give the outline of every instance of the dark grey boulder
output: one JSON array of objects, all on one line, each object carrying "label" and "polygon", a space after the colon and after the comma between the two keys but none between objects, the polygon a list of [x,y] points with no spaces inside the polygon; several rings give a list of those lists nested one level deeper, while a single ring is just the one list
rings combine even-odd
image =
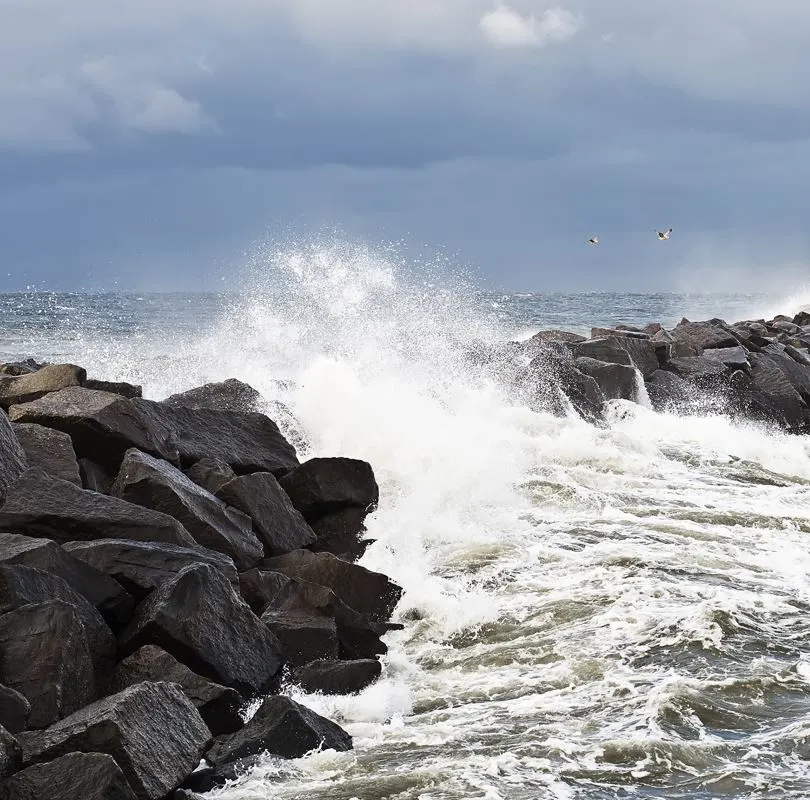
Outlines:
[{"label": "dark grey boulder", "polygon": [[89,378],[84,381],[84,387],[93,390],[97,390],[120,395],[126,398],[138,398],[142,396],[142,387],[139,385],[134,385],[126,382],[110,381]]},{"label": "dark grey boulder", "polygon": [[182,472],[168,463],[132,448],[126,453],[119,473],[110,491],[113,496],[173,517],[189,532],[196,542],[212,550],[231,556],[238,569],[250,569],[263,555],[263,547],[253,532],[250,519],[240,512],[227,507],[225,503],[195,483]]},{"label": "dark grey boulder", "polygon": [[717,361],[732,371],[738,369],[745,371],[750,371],[749,356],[749,352],[740,345],[732,347],[708,349],[704,351],[703,357],[713,361]]},{"label": "dark grey boulder", "polygon": [[596,327],[591,328],[590,338],[594,339],[611,337],[622,338],[634,338],[646,340],[650,339],[652,333],[629,326],[618,326],[614,328]]},{"label": "dark grey boulder", "polygon": [[656,349],[656,354],[659,360],[659,365],[662,365],[672,357],[693,357],[698,355],[702,352],[701,348],[693,345],[686,341],[677,339],[664,329],[662,329],[653,334],[650,341]]},{"label": "dark grey boulder", "polygon": [[105,538],[119,538],[143,541],[162,541],[185,546],[195,546],[195,541],[180,523],[172,517],[117,498],[81,489],[72,483],[54,478],[41,470],[27,469],[8,490],[5,502],[0,509],[0,527],[31,536],[49,538],[59,542]]},{"label": "dark grey boulder", "polygon": [[233,378],[221,382],[211,383],[169,396],[161,402],[166,405],[173,407],[182,407],[194,409],[218,409],[243,412],[253,412],[258,411],[263,399],[260,393],[249,385]]},{"label": "dark grey boulder", "polygon": [[621,399],[633,401],[637,400],[637,371],[635,367],[612,363],[607,363],[586,357],[581,357],[574,360],[577,368],[594,379],[606,400]]},{"label": "dark grey boulder", "polygon": [[226,764],[264,752],[287,758],[297,758],[317,749],[332,749],[340,752],[352,749],[352,737],[336,724],[286,697],[272,695],[264,701],[256,713],[241,731],[230,735],[217,737],[214,744],[206,755],[206,759],[215,765]]},{"label": "dark grey boulder", "polygon": [[784,346],[773,344],[762,349],[761,356],[766,357],[779,368],[795,390],[805,402],[810,402],[810,368],[794,359]]},{"label": "dark grey boulder", "polygon": [[80,458],[78,462],[80,472],[81,482],[84,489],[104,494],[108,494],[114,478],[105,468],[88,458]]},{"label": "dark grey boulder", "polygon": [[753,416],[784,426],[792,430],[800,430],[805,426],[807,408],[806,404],[774,357],[761,353],[750,355],[752,367],[750,389],[748,393],[740,392],[744,406]]},{"label": "dark grey boulder", "polygon": [[571,351],[574,358],[586,357],[607,363],[613,363],[628,366],[633,366],[630,354],[623,345],[622,341],[615,337],[607,337],[598,339],[587,340],[573,345]]},{"label": "dark grey boulder", "polygon": [[35,764],[20,772],[0,785],[0,800],[137,800],[119,765],[111,755],[93,752],[76,752],[67,754],[47,763]]},{"label": "dark grey boulder", "polygon": [[54,477],[69,481],[81,486],[79,467],[69,434],[32,423],[13,423],[14,432],[25,453],[28,466],[40,468]]},{"label": "dark grey boulder", "polygon": [[738,343],[738,339],[719,321],[693,322],[684,319],[671,331],[671,335],[677,340],[682,341],[696,349],[699,356],[706,349],[735,347]]},{"label": "dark grey boulder", "polygon": [[362,538],[366,531],[364,523],[367,513],[365,509],[357,508],[349,508],[327,514],[312,522],[311,527],[316,536],[316,541],[306,547],[314,552],[328,552],[349,561],[357,561],[374,540]]},{"label": "dark grey boulder", "polygon": [[0,725],[0,781],[9,777],[18,771],[22,766],[22,748],[19,742],[11,733]]},{"label": "dark grey boulder", "polygon": [[660,367],[660,343],[654,343],[646,338],[641,338],[637,335],[617,336],[618,343],[630,356],[632,365],[636,367],[644,377],[650,375]]},{"label": "dark grey boulder", "polygon": [[707,388],[722,383],[720,379],[728,373],[728,369],[722,361],[704,356],[694,357],[676,357],[671,359],[666,366],[667,370],[688,381]]},{"label": "dark grey boulder", "polygon": [[133,621],[121,637],[120,645],[123,653],[130,653],[147,644],[154,644],[169,652],[195,672],[246,694],[256,694],[271,687],[281,667],[280,645],[277,639],[236,593],[230,583],[219,571],[208,565],[199,564],[184,568],[176,577],[165,582],[137,608]]},{"label": "dark grey boulder", "polygon": [[0,504],[4,499],[8,489],[19,477],[27,467],[27,459],[5,412],[0,409]]},{"label": "dark grey boulder", "polygon": [[313,544],[316,539],[315,534],[302,515],[294,506],[289,496],[270,472],[258,472],[248,475],[237,477],[222,486],[217,492],[217,497],[229,506],[234,507],[248,516],[267,556],[275,556]]},{"label": "dark grey boulder", "polygon": [[560,416],[567,416],[571,407],[587,421],[596,422],[600,420],[602,408],[605,399],[594,379],[577,370],[570,353],[566,348],[555,350],[546,345],[515,378],[516,389],[523,400],[532,409]]},{"label": "dark grey boulder", "polygon": [[166,543],[105,539],[89,542],[74,542],[63,545],[64,549],[73,556],[116,580],[138,601],[143,600],[148,594],[187,567],[196,564],[207,564],[220,571],[235,589],[239,587],[239,577],[233,561],[223,554],[201,548],[187,548]]},{"label": "dark grey boulder", "polygon": [[688,404],[695,398],[696,388],[685,380],[674,373],[664,370],[658,370],[644,381],[651,404],[656,411],[676,411]]},{"label": "dark grey boulder", "polygon": [[211,739],[210,733],[195,707],[176,684],[162,682],[158,683],[145,682],[128,688],[112,696],[99,700],[53,725],[45,731],[20,734],[25,765],[46,762],[76,751],[106,753],[114,758],[139,800],[160,800],[180,785],[198,764]]},{"label": "dark grey boulder", "polygon": [[89,638],[80,614],[75,607],[60,600],[51,600],[40,604],[27,605],[0,615],[0,681],[19,692],[29,701],[31,708],[27,724],[29,728],[44,728],[76,711],[97,698],[96,675]]},{"label": "dark grey boulder", "polygon": [[239,586],[241,595],[256,615],[260,616],[264,611],[289,585],[293,579],[279,572],[267,571],[255,568],[239,574]]},{"label": "dark grey boulder", "polygon": [[336,659],[339,655],[339,643],[336,623],[334,618],[318,613],[315,609],[308,612],[300,608],[295,611],[283,610],[277,611],[269,609],[260,617],[280,643],[281,653],[286,664],[295,667],[316,659]]},{"label": "dark grey boulder", "polygon": [[207,793],[214,789],[222,787],[245,776],[265,761],[265,756],[257,755],[217,766],[206,764],[197,770],[184,781],[182,789],[174,796],[172,800],[203,800],[197,792]]},{"label": "dark grey boulder", "polygon": [[381,663],[375,659],[349,660],[320,660],[309,663],[292,672],[291,680],[307,693],[320,693],[328,695],[342,695],[358,693],[376,681],[381,673]]},{"label": "dark grey boulder", "polygon": [[6,376],[0,377],[0,407],[7,409],[13,405],[34,401],[51,393],[70,387],[80,387],[86,377],[86,372],[83,368],[70,364],[51,364],[43,367],[35,372],[16,376]]},{"label": "dark grey boulder", "polygon": [[34,373],[48,364],[38,362],[34,359],[30,357],[21,361],[13,362],[7,362],[0,365],[0,374],[7,375],[20,375]]},{"label": "dark grey boulder", "polygon": [[792,321],[796,324],[800,326],[805,326],[810,325],[810,312],[802,310],[794,316]]},{"label": "dark grey boulder", "polygon": [[314,553],[307,550],[299,550],[288,554],[263,561],[260,566],[264,570],[280,572],[290,577],[327,587],[347,606],[374,621],[384,621],[389,619],[402,594],[402,589],[384,575],[345,561],[329,553]]},{"label": "dark grey boulder", "polygon": [[109,690],[112,694],[121,691],[129,686],[146,681],[167,681],[178,684],[195,706],[213,735],[232,733],[240,729],[244,724],[239,712],[244,701],[236,690],[223,686],[195,673],[161,648],[147,644],[119,663],[110,681]]},{"label": "dark grey boulder", "polygon": [[376,507],[379,499],[379,490],[371,465],[362,460],[347,458],[312,458],[281,477],[279,483],[306,520],[312,520],[331,512],[352,507],[362,508],[370,510]]},{"label": "dark grey boulder", "polygon": [[544,344],[548,342],[557,342],[574,344],[580,342],[585,341],[587,337],[570,332],[559,330],[540,330],[530,338],[531,344]]},{"label": "dark grey boulder", "polygon": [[194,482],[211,493],[216,494],[220,488],[235,478],[236,474],[229,465],[218,459],[203,458],[185,470],[185,474]]},{"label": "dark grey boulder", "polygon": [[0,725],[10,733],[15,734],[25,730],[31,707],[26,697],[13,688],[0,684]]}]

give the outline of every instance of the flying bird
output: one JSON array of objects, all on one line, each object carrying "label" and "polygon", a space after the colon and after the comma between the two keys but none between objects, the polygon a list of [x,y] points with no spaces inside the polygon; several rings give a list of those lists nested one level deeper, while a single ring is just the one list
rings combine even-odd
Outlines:
[{"label": "flying bird", "polygon": [[673,229],[669,228],[668,230],[664,232],[660,231],[656,231],[659,240],[667,240],[669,239]]},{"label": "flying bird", "polygon": [[598,235],[593,237],[587,240],[590,245],[596,245],[599,243],[599,239]]}]

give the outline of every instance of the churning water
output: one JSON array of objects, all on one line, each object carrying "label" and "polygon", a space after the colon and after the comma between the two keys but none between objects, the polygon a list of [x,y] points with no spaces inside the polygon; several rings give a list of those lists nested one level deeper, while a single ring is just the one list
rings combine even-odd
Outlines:
[{"label": "churning water", "polygon": [[158,398],[203,382],[237,376],[292,411],[280,420],[301,445],[300,456],[345,455],[370,460],[381,488],[380,509],[367,521],[373,544],[360,563],[388,574],[406,590],[395,616],[406,628],[387,637],[390,649],[380,682],[354,697],[292,696],[343,725],[355,737],[353,753],[321,752],[293,762],[269,759],[245,779],[211,796],[234,799],[413,800],[587,798],[807,798],[810,794],[810,451],[807,440],[724,419],[661,415],[630,403],[614,402],[606,428],[532,412],[511,394],[483,355],[487,346],[552,326],[578,330],[597,325],[725,316],[730,320],[775,312],[773,297],[654,295],[497,295],[406,281],[396,263],[359,248],[340,246],[281,252],[261,263],[273,280],[254,280],[249,293],[229,295],[15,295],[0,298],[4,314],[0,359],[30,355],[81,363],[96,377],[141,382],[148,397]]}]

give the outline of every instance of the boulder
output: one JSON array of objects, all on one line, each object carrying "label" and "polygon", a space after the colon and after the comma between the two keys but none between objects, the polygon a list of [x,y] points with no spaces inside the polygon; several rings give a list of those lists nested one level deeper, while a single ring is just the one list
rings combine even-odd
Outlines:
[{"label": "boulder", "polygon": [[802,310],[794,316],[792,321],[797,325],[802,326],[806,326],[810,325],[810,312]]},{"label": "boulder", "polygon": [[[237,477],[222,486],[217,493],[217,497],[226,504],[244,513],[252,520],[253,528],[261,541],[265,554],[269,556],[280,555],[313,544],[316,539],[315,534],[272,474],[268,472],[259,472],[248,475]],[[304,465],[293,472],[303,469]],[[305,478],[301,483],[307,483]]]},{"label": "boulder", "polygon": [[13,405],[34,401],[51,393],[70,387],[80,387],[86,378],[86,372],[83,368],[70,364],[52,364],[41,368],[34,372],[17,376],[8,376],[0,377],[0,407],[7,409]]},{"label": "boulder", "polygon": [[308,693],[321,693],[327,695],[342,695],[358,693],[376,681],[381,673],[381,664],[375,658],[349,661],[320,660],[309,663],[292,672],[291,680]]},{"label": "boulder", "polygon": [[0,615],[0,680],[6,685],[18,691],[29,701],[31,709],[27,724],[29,728],[44,728],[76,711],[97,698],[97,685],[90,641],[81,616],[75,607],[60,600],[51,600],[43,603],[25,606]]},{"label": "boulder", "polygon": [[575,358],[575,363],[578,369],[595,380],[606,400],[619,399],[637,401],[637,371],[635,367],[612,363],[607,363],[586,357]]},{"label": "boulder", "polygon": [[533,344],[544,344],[548,342],[559,342],[569,344],[573,344],[585,341],[587,337],[577,334],[560,330],[542,330],[533,335],[529,341]]},{"label": "boulder", "polygon": [[210,549],[229,555],[239,569],[249,569],[263,556],[263,547],[253,532],[250,519],[240,512],[229,508],[219,499],[195,483],[179,470],[166,462],[134,449],[126,453],[119,473],[110,491],[113,496],[172,517],[183,525],[196,542]]},{"label": "boulder", "polygon": [[658,411],[675,411],[683,408],[695,398],[696,388],[685,380],[674,373],[661,369],[652,374],[644,383],[653,408]]},{"label": "boulder", "polygon": [[16,738],[9,732],[0,725],[0,780],[8,778],[19,770],[22,765],[22,747]]},{"label": "boulder", "polygon": [[223,686],[198,675],[161,648],[147,644],[119,663],[111,679],[109,689],[113,694],[138,683],[166,681],[178,684],[198,710],[213,735],[232,733],[240,729],[244,724],[239,712],[243,702],[241,696],[233,689]]},{"label": "boulder", "polygon": [[38,362],[32,358],[28,358],[24,360],[16,362],[8,362],[0,365],[0,374],[9,375],[20,375],[34,373],[48,364]]},{"label": "boulder", "polygon": [[316,659],[337,659],[339,655],[339,645],[336,622],[332,617],[323,614],[314,609],[278,610],[270,608],[260,617],[280,643],[281,653],[285,662],[292,667],[300,666]]},{"label": "boulder", "polygon": [[0,409],[0,504],[4,500],[8,488],[16,481],[26,468],[27,462],[25,454],[5,413]]},{"label": "boulder", "polygon": [[663,328],[652,335],[651,340],[652,345],[656,348],[656,354],[659,360],[659,366],[661,366],[673,356],[682,357],[692,357],[700,354],[700,348],[694,346],[686,341],[677,339]]},{"label": "boulder", "polygon": [[221,409],[242,412],[254,412],[258,410],[263,401],[261,394],[251,386],[234,378],[231,378],[221,382],[211,383],[169,396],[161,402],[166,405],[177,408],[182,407],[194,409]]},{"label": "boulder", "polygon": [[586,357],[607,363],[621,364],[627,366],[633,366],[630,354],[623,345],[621,340],[616,337],[607,337],[605,338],[587,340],[573,345],[571,351],[574,358]]},{"label": "boulder", "polygon": [[806,365],[795,360],[782,345],[773,344],[762,349],[761,355],[768,358],[780,369],[797,393],[801,396],[805,403],[810,402],[810,370]]},{"label": "boulder", "polygon": [[686,380],[704,388],[710,388],[723,383],[722,379],[728,372],[726,365],[720,360],[702,356],[693,357],[673,357],[666,366],[667,370]]},{"label": "boulder", "polygon": [[5,502],[0,509],[0,527],[35,537],[40,536],[61,542],[107,538],[118,538],[142,541],[160,541],[186,546],[195,546],[195,541],[180,523],[168,515],[113,497],[81,489],[72,483],[55,478],[38,469],[27,469],[8,490]]},{"label": "boulder", "polygon": [[125,382],[116,382],[87,378],[84,383],[84,387],[88,389],[102,391],[120,395],[126,398],[138,398],[142,397],[142,387]]},{"label": "boulder", "polygon": [[286,758],[298,758],[316,749],[332,749],[340,752],[352,749],[352,737],[337,725],[287,697],[271,696],[264,701],[256,713],[240,732],[218,737],[206,755],[206,759],[214,765],[222,765],[265,752]]},{"label": "boulder", "polygon": [[628,326],[619,326],[615,328],[592,327],[590,337],[592,339],[612,337],[620,338],[621,337],[634,338],[646,340],[650,339],[652,333]]},{"label": "boulder", "polygon": [[704,351],[703,357],[720,363],[730,370],[737,370],[750,371],[750,365],[748,359],[749,353],[744,347],[738,345],[733,347],[719,348],[708,349]]},{"label": "boulder", "polygon": [[676,340],[684,342],[696,350],[698,356],[706,349],[735,347],[738,343],[737,338],[722,325],[721,321],[691,322],[684,319],[670,332]]},{"label": "boulder", "polygon": [[45,764],[35,764],[18,773],[0,785],[0,800],[137,800],[119,765],[111,755],[93,752],[73,752]]},{"label": "boulder", "polygon": [[207,764],[198,769],[184,781],[183,788],[178,792],[186,792],[182,795],[176,794],[172,800],[205,800],[194,792],[209,792],[214,789],[223,787],[229,782],[235,781],[251,772],[255,767],[260,765],[267,760],[263,755],[257,755],[237,761],[216,766]]},{"label": "boulder", "polygon": [[739,392],[744,406],[753,416],[782,425],[792,430],[799,430],[805,425],[806,405],[774,357],[763,353],[750,355],[752,368],[750,389],[747,393]]},{"label": "boulder", "polygon": [[117,394],[78,387],[72,387],[48,395],[36,401],[11,407],[9,414],[13,421],[39,424],[70,434],[77,457],[91,459],[113,473],[117,472],[125,452],[132,447],[170,461],[178,461],[179,455],[173,443],[173,433],[157,414],[151,414],[148,401],[126,398]]},{"label": "boulder", "polygon": [[203,458],[184,471],[193,482],[215,495],[221,487],[236,477],[235,473],[228,464],[218,459]]},{"label": "boulder", "polygon": [[349,508],[327,514],[312,522],[311,527],[316,537],[316,541],[306,547],[314,552],[328,552],[349,561],[357,561],[374,540],[361,538],[366,531],[364,523],[367,513],[365,509],[357,508]]},{"label": "boulder", "polygon": [[141,800],[160,800],[180,785],[198,764],[201,756],[211,740],[211,735],[195,707],[176,684],[146,682],[128,688],[119,693],[95,702],[43,731],[20,734],[25,764],[32,764],[52,761],[61,756],[75,752],[106,753],[114,758],[137,798]]},{"label": "boulder", "polygon": [[25,730],[27,722],[31,709],[31,705],[24,695],[12,688],[4,685],[0,685],[0,727],[5,728],[10,734],[15,734]]},{"label": "boulder", "polygon": [[221,572],[206,564],[198,564],[184,568],[176,577],[165,582],[137,608],[133,622],[122,635],[120,644],[123,652],[130,653],[147,644],[160,646],[198,674],[248,694],[256,694],[271,687],[281,667],[280,646],[276,638],[253,613]]},{"label": "boulder", "polygon": [[13,423],[14,432],[25,453],[28,466],[40,468],[54,477],[69,481],[79,486],[82,485],[77,461],[70,436],[66,433],[30,423]]},{"label": "boulder", "polygon": [[148,594],[179,573],[183,569],[194,564],[206,564],[218,570],[236,589],[239,585],[239,577],[234,563],[228,556],[202,548],[186,548],[166,543],[133,541],[110,539],[103,539],[90,542],[74,542],[64,544],[64,549],[73,556],[116,580],[138,601],[143,600]]},{"label": "boulder", "polygon": [[402,594],[402,589],[384,575],[345,561],[329,553],[316,553],[306,550],[300,550],[274,558],[262,560],[260,569],[279,572],[293,578],[329,588],[346,605],[375,622],[389,619]]},{"label": "boulder", "polygon": [[618,344],[629,354],[632,363],[646,378],[659,368],[661,343],[653,343],[649,339],[633,335],[617,336]]},{"label": "boulder", "polygon": [[113,482],[113,477],[100,465],[90,459],[82,458],[78,460],[81,479],[81,483],[84,489],[104,494],[108,494]]},{"label": "boulder", "polygon": [[371,465],[364,461],[348,458],[313,458],[290,471],[280,479],[279,483],[306,520],[314,520],[328,513],[342,509],[355,507],[370,510],[376,507],[379,499],[379,491]]},{"label": "boulder", "polygon": [[32,568],[60,577],[97,609],[108,624],[114,628],[129,622],[134,606],[133,598],[116,580],[73,556],[51,540],[0,532],[0,563],[15,564]]}]

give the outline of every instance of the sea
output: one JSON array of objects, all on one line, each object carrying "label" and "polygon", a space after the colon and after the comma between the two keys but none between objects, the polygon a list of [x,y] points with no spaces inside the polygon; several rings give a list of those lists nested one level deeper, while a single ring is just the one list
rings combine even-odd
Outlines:
[{"label": "sea", "polygon": [[360,247],[282,252],[220,293],[8,294],[0,296],[0,361],[29,357],[82,364],[93,377],[141,383],[146,397],[158,399],[209,381],[238,377],[290,411],[279,423],[296,438],[300,458],[340,455],[369,460],[380,484],[381,504],[367,522],[371,544],[360,564],[387,574],[405,589],[394,617],[405,629],[390,634],[381,680],[354,697],[324,697],[287,688],[292,697],[342,725],[355,738],[352,752],[321,751],[290,762],[268,757],[248,775],[209,796],[227,800],[607,800],[615,798],[810,798],[810,440],[721,416],[662,415],[641,404],[615,401],[603,426],[531,410],[493,370],[469,352],[527,338],[543,327],[587,333],[591,327],[721,317],[729,321],[793,314],[810,301],[810,295],[484,292],[468,276],[423,275],[406,262]]}]

